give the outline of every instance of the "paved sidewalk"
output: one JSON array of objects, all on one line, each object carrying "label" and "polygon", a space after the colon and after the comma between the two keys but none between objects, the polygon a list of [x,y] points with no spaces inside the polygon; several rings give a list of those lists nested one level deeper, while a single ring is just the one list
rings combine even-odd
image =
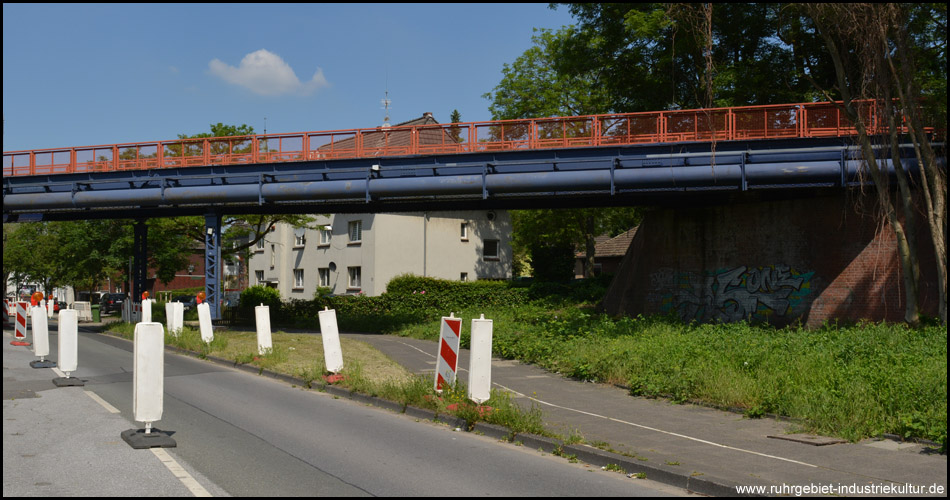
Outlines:
[{"label": "paved sidewalk", "polygon": [[[736,495],[738,486],[765,486],[757,493],[767,495],[795,495],[801,493],[856,495],[947,495],[947,457],[921,445],[884,440],[867,440],[857,443],[842,442],[818,446],[806,443],[828,441],[816,436],[793,434],[794,425],[772,419],[747,419],[741,415],[688,404],[677,404],[630,396],[627,391],[616,387],[573,380],[516,361],[493,359],[491,376],[494,387],[513,392],[516,401],[528,408],[535,406],[541,409],[544,421],[553,430],[565,436],[576,432],[587,442],[604,442],[621,454],[611,454],[586,446],[570,448],[601,456],[597,458],[578,455],[580,459],[618,461],[629,472],[644,471],[648,478],[711,495]],[[344,334],[344,337],[369,343],[414,373],[434,374],[437,343],[387,335]],[[459,361],[459,378],[467,383],[469,352],[463,349]]]}]

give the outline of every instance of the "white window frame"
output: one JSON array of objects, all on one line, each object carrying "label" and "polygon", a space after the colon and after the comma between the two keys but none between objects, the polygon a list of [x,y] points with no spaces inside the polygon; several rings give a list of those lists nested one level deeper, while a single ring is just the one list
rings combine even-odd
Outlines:
[{"label": "white window frame", "polygon": [[348,289],[357,290],[361,289],[361,266],[356,266],[352,267],[348,267]]},{"label": "white window frame", "polygon": [[461,272],[460,275],[460,281],[463,282],[467,282],[468,280],[468,273],[466,272]]},{"label": "white window frame", "polygon": [[264,280],[264,271],[262,270],[256,270],[255,273],[256,284],[260,285],[263,284]]},{"label": "white window frame", "polygon": [[330,268],[318,268],[319,282],[319,287],[330,287]]},{"label": "white window frame", "polygon": [[299,288],[304,288],[304,269],[298,268],[293,270],[294,276],[294,288],[301,289]]},{"label": "white window frame", "polygon": [[332,234],[330,228],[320,229],[320,237],[319,246],[330,246],[331,234]]},{"label": "white window frame", "polygon": [[461,241],[468,241],[468,222],[462,222],[460,225],[460,237]]},{"label": "white window frame", "polygon": [[[484,239],[483,242],[483,260],[490,261],[495,261],[500,260],[500,240],[496,239]],[[495,253],[493,255],[488,253],[489,246],[489,242],[494,242]]]},{"label": "white window frame", "polygon": [[265,240],[266,239],[262,238],[256,243],[255,251],[262,252],[264,251],[265,247]]},{"label": "white window frame", "polygon": [[304,247],[306,242],[306,235],[304,234],[299,236],[295,234],[294,238],[295,238],[294,246],[297,247]]},{"label": "white window frame", "polygon": [[[348,243],[353,244],[361,243],[362,239],[362,220],[356,220],[348,222]],[[356,238],[353,238],[355,234]]]}]

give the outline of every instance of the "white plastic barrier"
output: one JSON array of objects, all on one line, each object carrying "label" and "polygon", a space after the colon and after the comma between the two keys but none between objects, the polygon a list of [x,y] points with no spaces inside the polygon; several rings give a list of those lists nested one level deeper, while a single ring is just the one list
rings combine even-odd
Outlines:
[{"label": "white plastic barrier", "polygon": [[485,318],[483,313],[479,319],[473,319],[471,329],[470,363],[469,372],[468,398],[480,404],[490,399],[491,379],[491,366],[493,321]]},{"label": "white plastic barrier", "polygon": [[77,310],[78,314],[78,321],[92,321],[92,316],[91,303],[86,301],[78,301],[73,303],[73,309]]},{"label": "white plastic barrier", "polygon": [[269,306],[261,305],[255,307],[255,313],[257,336],[259,354],[263,355],[272,349],[271,330],[269,312]]},{"label": "white plastic barrier", "polygon": [[439,347],[439,352],[437,358],[435,377],[435,390],[440,393],[445,385],[451,386],[455,384],[457,369],[462,319],[454,317],[454,313],[450,313],[450,317],[442,317]]},{"label": "white plastic barrier", "polygon": [[164,341],[164,331],[161,323],[139,323],[135,325],[134,336],[133,410],[134,420],[149,424],[161,419],[163,411]]},{"label": "white plastic barrier", "polygon": [[197,304],[197,307],[201,337],[204,342],[209,343],[213,341],[213,330],[210,312],[210,305],[206,303]]},{"label": "white plastic barrier", "polygon": [[49,318],[53,318],[54,314],[54,302],[52,301],[44,301],[44,306],[47,313],[47,317]]},{"label": "white plastic barrier", "polygon": [[335,310],[330,310],[325,307],[325,310],[318,312],[320,326],[325,357],[325,365],[327,370],[333,373],[339,373],[343,368],[343,360],[336,317]]},{"label": "white plastic barrier", "polygon": [[165,304],[166,312],[166,327],[169,332],[176,336],[178,336],[183,328],[183,324],[184,304],[177,302],[170,302]]},{"label": "white plastic barrier", "polygon": [[68,379],[70,373],[76,371],[78,367],[78,320],[77,311],[73,310],[62,310],[59,312],[58,331],[58,366],[60,370],[64,372]]},{"label": "white plastic barrier", "polygon": [[141,322],[148,323],[152,322],[152,299],[145,299],[141,304]]},{"label": "white plastic barrier", "polygon": [[123,322],[131,322],[131,300],[125,300],[123,301],[121,317]]},{"label": "white plastic barrier", "polygon": [[32,331],[33,337],[32,344],[33,350],[35,355],[39,356],[41,360],[45,360],[45,357],[49,355],[49,345],[48,318],[43,312],[42,306],[34,306],[32,313]]}]

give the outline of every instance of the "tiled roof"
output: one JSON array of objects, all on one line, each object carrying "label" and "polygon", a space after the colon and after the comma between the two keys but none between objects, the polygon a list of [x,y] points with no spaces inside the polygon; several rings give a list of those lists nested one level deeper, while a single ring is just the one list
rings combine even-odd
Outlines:
[{"label": "tiled roof", "polygon": [[[427,112],[420,117],[388,127],[378,127],[376,132],[362,132],[363,142],[361,146],[365,149],[406,147],[410,145],[411,135],[409,129],[399,130],[398,128],[427,125],[436,125],[440,123],[434,119],[431,113]],[[419,134],[419,143],[425,145],[450,144],[459,142],[449,134],[448,129],[439,128],[423,129]],[[321,146],[318,150],[344,150],[354,148],[355,138],[351,137]]]},{"label": "tiled roof", "polygon": [[[624,257],[637,230],[637,226],[613,238],[606,235],[595,237],[595,256],[600,257],[619,256]],[[586,250],[581,250],[576,253],[576,257],[586,257]]]}]

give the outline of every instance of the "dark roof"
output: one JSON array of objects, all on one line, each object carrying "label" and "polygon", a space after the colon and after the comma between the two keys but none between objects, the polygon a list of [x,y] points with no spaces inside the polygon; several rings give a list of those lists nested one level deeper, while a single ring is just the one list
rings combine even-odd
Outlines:
[{"label": "dark roof", "polygon": [[[606,235],[595,237],[595,256],[600,257],[624,256],[626,253],[638,228],[635,227],[615,237],[611,238]],[[586,257],[586,250],[581,250],[576,253],[576,257]]]},{"label": "dark roof", "polygon": [[[430,112],[426,112],[420,117],[394,125],[390,127],[382,126],[373,131],[362,131],[362,146],[364,151],[375,149],[383,150],[389,148],[407,148],[411,141],[411,133],[407,127],[430,125],[439,125]],[[451,136],[447,128],[433,127],[419,132],[419,144],[426,145],[458,144],[460,142]],[[355,137],[351,137],[320,146],[318,151],[355,149]]]}]

